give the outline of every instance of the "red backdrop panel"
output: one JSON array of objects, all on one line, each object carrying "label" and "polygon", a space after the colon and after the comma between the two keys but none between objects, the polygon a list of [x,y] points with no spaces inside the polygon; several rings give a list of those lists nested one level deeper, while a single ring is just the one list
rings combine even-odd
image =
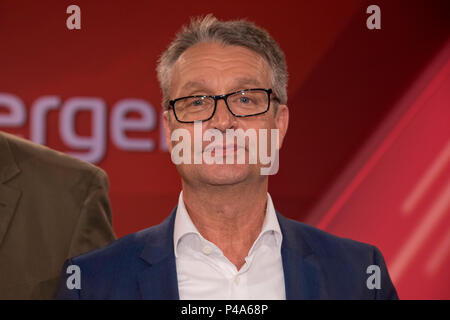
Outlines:
[{"label": "red backdrop panel", "polygon": [[[181,26],[189,21],[189,16],[211,13],[222,19],[248,18],[268,30],[286,53],[290,77],[288,91],[291,122],[285,144],[280,155],[280,172],[270,179],[270,190],[278,210],[288,217],[309,222],[331,232],[377,245],[385,255],[401,298],[450,298],[448,278],[443,271],[449,266],[448,149],[450,116],[449,111],[448,49],[446,45],[450,32],[449,1],[378,1],[381,11],[381,30],[368,30],[366,25],[368,1],[231,1],[223,2],[199,1],[59,1],[33,2],[2,0],[0,6],[0,129],[11,132],[96,163],[109,174],[111,185],[110,193],[116,234],[122,236],[158,223],[168,215],[176,203],[180,187],[179,177],[162,142],[160,92],[155,73],[156,60]],[[129,150],[120,141],[120,125],[125,119],[140,121],[143,127],[124,131],[125,137],[139,139],[143,145],[139,150]],[[76,3],[81,9],[81,30],[68,30],[66,7]],[[404,201],[411,198],[412,205],[407,214],[402,211]],[[119,123],[120,110],[125,107],[130,109]]]}]

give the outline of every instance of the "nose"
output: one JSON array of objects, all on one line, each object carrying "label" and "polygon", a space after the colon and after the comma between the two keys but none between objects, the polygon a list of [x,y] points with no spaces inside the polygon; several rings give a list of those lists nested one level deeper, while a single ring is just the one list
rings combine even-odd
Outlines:
[{"label": "nose", "polygon": [[224,133],[227,129],[234,128],[236,119],[233,115],[228,109],[227,104],[226,106],[225,100],[221,99],[217,101],[217,104],[215,113],[213,117],[210,121],[211,121],[210,125],[219,130]]}]

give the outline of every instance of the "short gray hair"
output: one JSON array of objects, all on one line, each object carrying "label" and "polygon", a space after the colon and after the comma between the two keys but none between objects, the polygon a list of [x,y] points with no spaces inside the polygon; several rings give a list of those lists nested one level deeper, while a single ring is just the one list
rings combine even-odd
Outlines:
[{"label": "short gray hair", "polygon": [[287,84],[288,76],[285,55],[275,40],[271,37],[267,31],[246,20],[224,21],[220,21],[211,14],[209,14],[204,17],[191,18],[190,26],[184,26],[158,60],[157,71],[158,78],[162,91],[162,104],[164,109],[167,109],[169,105],[169,92],[171,71],[173,66],[180,56],[189,48],[198,43],[205,42],[218,42],[224,45],[232,45],[244,47],[255,52],[264,58],[268,63],[271,69],[271,76],[272,88],[281,105],[287,103]]}]

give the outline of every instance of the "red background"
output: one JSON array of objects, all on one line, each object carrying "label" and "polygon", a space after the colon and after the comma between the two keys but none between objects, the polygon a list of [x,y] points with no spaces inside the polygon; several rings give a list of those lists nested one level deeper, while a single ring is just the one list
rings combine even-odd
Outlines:
[{"label": "red background", "polygon": [[[290,113],[290,128],[280,156],[280,172],[270,179],[270,191],[278,211],[289,217],[312,224],[335,234],[374,244],[383,251],[400,298],[450,298],[450,275],[445,271],[450,265],[450,146],[450,7],[447,1],[231,1],[222,2],[200,1],[8,1],[0,0],[0,92],[14,95],[21,99],[29,111],[36,98],[48,95],[59,96],[62,102],[74,96],[99,97],[107,102],[107,153],[99,165],[109,174],[115,232],[120,236],[157,224],[165,218],[176,204],[180,186],[179,178],[168,153],[161,149],[159,123],[154,130],[128,135],[154,138],[157,147],[151,152],[125,152],[111,142],[109,116],[114,103],[125,98],[140,98],[154,105],[159,117],[161,96],[155,73],[156,61],[180,27],[188,22],[190,16],[212,13],[220,19],[247,18],[268,30],[286,53],[290,77],[288,90]],[[47,146],[66,152],[74,151],[64,144],[59,135],[58,110],[52,110],[47,117]],[[81,9],[81,30],[68,30],[66,7],[76,3]],[[381,9],[381,30],[368,30],[366,7],[376,3]],[[76,122],[79,135],[90,135],[90,114],[80,113]],[[29,137],[29,116],[25,124],[17,128],[0,127],[2,130]],[[0,115],[8,111],[0,105]]]}]

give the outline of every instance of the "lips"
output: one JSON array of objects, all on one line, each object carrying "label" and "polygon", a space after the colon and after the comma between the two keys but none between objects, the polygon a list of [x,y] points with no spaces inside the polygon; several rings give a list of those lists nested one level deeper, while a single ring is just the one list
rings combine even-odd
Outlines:
[{"label": "lips", "polygon": [[222,153],[224,156],[231,153],[232,154],[234,154],[238,151],[236,150],[242,149],[246,150],[246,148],[244,145],[232,144],[225,145],[219,144],[215,145],[209,145],[204,149],[203,153],[210,152],[212,156],[214,156],[217,149],[222,149]]}]

